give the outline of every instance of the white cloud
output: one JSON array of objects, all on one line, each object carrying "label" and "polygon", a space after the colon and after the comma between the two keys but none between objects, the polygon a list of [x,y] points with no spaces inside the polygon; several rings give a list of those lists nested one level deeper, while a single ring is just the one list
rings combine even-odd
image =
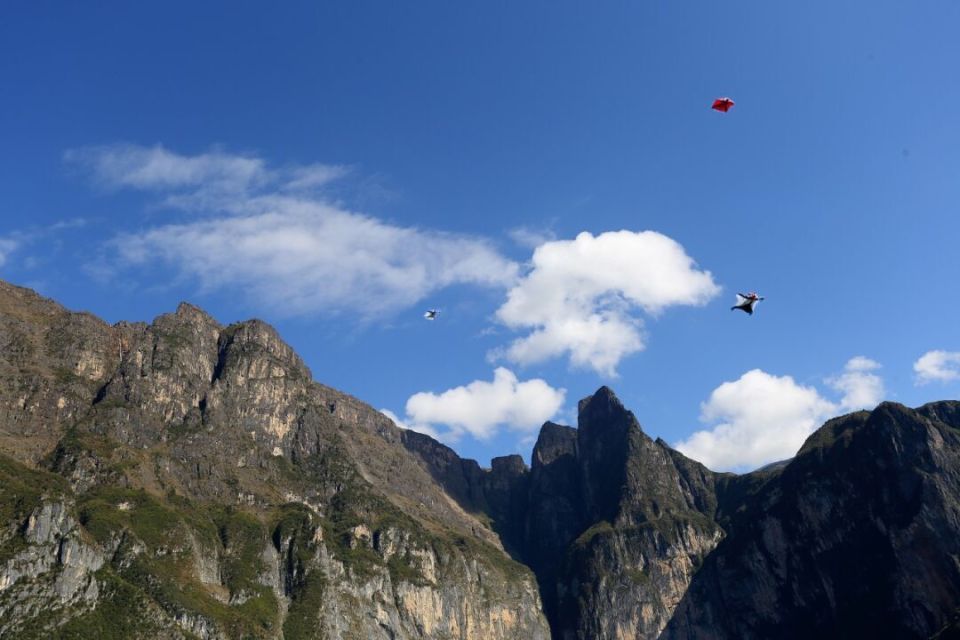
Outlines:
[{"label": "white cloud", "polygon": [[721,384],[701,406],[701,421],[714,426],[697,432],[675,445],[679,451],[713,469],[722,470],[747,470],[775,461],[792,457],[810,434],[831,417],[843,411],[874,407],[882,400],[884,389],[882,379],[873,372],[881,365],[865,357],[859,356],[848,361],[842,374],[825,380],[829,387],[842,394],[837,403],[822,396],[816,388],[799,384],[790,376],[777,376],[755,369],[743,374],[738,380]]},{"label": "white cloud", "polygon": [[466,432],[481,440],[492,438],[501,428],[527,433],[534,431],[556,414],[563,404],[566,393],[564,389],[555,389],[541,379],[533,379],[521,382],[511,370],[500,367],[495,370],[493,382],[479,380],[439,393],[423,392],[412,395],[406,403],[407,422],[416,430],[421,430],[417,426],[442,425],[450,430],[441,436],[446,440],[456,439]]},{"label": "white cloud", "polygon": [[161,226],[140,233],[120,235],[114,243],[124,261],[130,264],[166,263],[200,282],[207,289],[243,290],[247,296],[271,307],[277,314],[333,313],[348,310],[367,318],[410,306],[443,287],[463,283],[505,287],[515,278],[516,266],[481,239],[390,225],[379,220],[309,199],[271,197],[262,201],[263,211],[252,215],[227,216]]},{"label": "white cloud", "polygon": [[885,393],[883,381],[877,374],[871,372],[880,368],[880,364],[868,358],[861,356],[857,356],[848,361],[842,374],[826,379],[827,384],[835,390],[844,394],[839,404],[840,410],[872,409],[883,400]]},{"label": "white cloud", "polygon": [[427,425],[420,424],[412,425],[403,420],[393,412],[387,409],[380,409],[380,412],[394,422],[399,428],[418,432],[429,436],[437,440],[441,439],[441,434],[436,430]]},{"label": "white cloud", "polygon": [[296,191],[317,189],[343,177],[349,173],[349,169],[338,165],[313,164],[291,169],[283,187],[286,191]]},{"label": "white cloud", "polygon": [[[86,225],[87,221],[82,218],[74,218],[60,221],[44,226],[34,226],[14,231],[4,236],[0,236],[0,266],[4,266],[14,252],[23,250],[34,244],[41,239],[78,228]],[[34,267],[38,261],[36,257],[29,256],[22,260],[21,265],[29,269]]]},{"label": "white cloud", "polygon": [[589,367],[604,375],[615,376],[617,366],[623,357],[643,349],[642,323],[621,311],[608,310],[587,315],[572,311],[571,316],[545,319],[544,324],[526,337],[515,340],[501,353],[509,360],[522,364],[535,363],[567,353],[571,364],[576,367]]},{"label": "white cloud", "polygon": [[914,363],[913,367],[916,374],[916,384],[921,385],[933,382],[949,382],[960,378],[960,352],[951,352],[940,350],[933,350],[925,353]]},{"label": "white cloud", "polygon": [[267,182],[268,173],[264,162],[258,158],[213,151],[193,156],[186,156],[169,151],[161,145],[150,147],[124,144],[82,148],[67,151],[64,157],[69,162],[87,169],[100,184],[118,189],[122,187],[160,191],[193,187],[216,188],[232,191],[243,191],[259,183]]},{"label": "white cloud", "polygon": [[89,221],[84,218],[77,217],[59,221],[39,230],[39,234],[52,233],[56,233],[64,231],[68,231],[84,227],[88,225]]},{"label": "white cloud", "polygon": [[0,266],[4,266],[12,253],[18,248],[19,242],[13,238],[7,237],[0,237]]},{"label": "white cloud", "polygon": [[248,212],[249,200],[268,194],[301,194],[314,191],[349,174],[349,167],[316,163],[308,165],[272,168],[262,159],[252,155],[239,155],[216,150],[190,156],[176,153],[160,145],[150,147],[126,144],[70,149],[63,155],[67,162],[88,172],[96,183],[109,188],[127,188],[165,194],[162,203],[170,208],[200,212]]},{"label": "white cloud", "polygon": [[573,366],[590,368],[612,377],[621,358],[644,348],[642,321],[630,312],[639,309],[653,315],[673,305],[703,305],[720,292],[709,271],[700,270],[681,245],[665,235],[653,231],[633,232],[624,230],[595,236],[584,231],[571,241],[550,241],[540,245],[534,252],[531,270],[509,291],[507,301],[497,310],[497,318],[508,327],[531,332],[495,354],[521,364],[528,364],[567,354]]},{"label": "white cloud", "polygon": [[482,238],[394,225],[326,201],[316,190],[347,173],[344,167],[317,164],[273,170],[260,158],[232,155],[217,151],[194,156],[180,155],[162,148],[121,145],[71,151],[66,158],[89,169],[100,182],[115,187],[127,187],[161,192],[168,206],[213,214],[116,236],[110,245],[116,251],[120,265],[149,267],[164,263],[208,290],[237,291],[283,315],[351,312],[366,320],[410,306],[448,285],[465,284],[507,288],[515,281],[519,267]]},{"label": "white cloud", "polygon": [[775,376],[754,368],[735,381],[723,383],[711,393],[710,398],[701,405],[701,421],[716,424],[712,429],[697,432],[675,445],[679,451],[713,469],[724,470],[752,468],[772,461],[792,457],[805,440],[836,408],[833,404],[823,399],[815,389],[797,384],[790,376]]},{"label": "white cloud", "polygon": [[535,229],[528,227],[517,227],[508,231],[508,235],[513,242],[522,247],[526,248],[533,249],[547,242],[555,240],[556,236],[551,229]]}]

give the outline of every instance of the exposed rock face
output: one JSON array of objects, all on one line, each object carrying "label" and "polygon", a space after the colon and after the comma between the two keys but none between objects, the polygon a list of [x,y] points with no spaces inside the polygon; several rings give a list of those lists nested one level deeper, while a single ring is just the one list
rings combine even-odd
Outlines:
[{"label": "exposed rock face", "polygon": [[[578,443],[588,527],[567,549],[564,571],[558,582],[562,638],[613,638],[656,637],[669,620],[676,603],[680,601],[697,567],[720,540],[722,532],[711,516],[701,510],[694,495],[687,488],[686,468],[674,462],[680,455],[645,435],[631,412],[626,411],[609,390],[604,388],[592,397],[581,402]],[[685,461],[699,471],[709,473],[691,461]]]},{"label": "exposed rock face", "polygon": [[507,473],[496,460],[492,470],[478,477],[472,466],[461,464],[453,452],[419,434],[408,438],[408,444],[449,492],[494,515],[494,527],[503,538],[505,547],[535,571],[554,638],[654,638],[663,630],[700,564],[722,538],[722,529],[714,520],[716,474],[645,435],[632,413],[626,410],[610,390],[605,387],[579,404],[579,429],[545,423],[532,453],[532,468],[528,471],[515,460]]},{"label": "exposed rock face", "polygon": [[545,609],[557,629],[558,578],[566,549],[575,538],[587,528],[588,524],[581,487],[581,474],[577,456],[577,429],[547,422],[543,427],[533,451],[529,495],[529,504],[524,530],[523,546],[526,560],[536,573],[540,582]]},{"label": "exposed rock face", "polygon": [[225,326],[188,303],[150,323],[106,324],[88,314],[71,313],[27,290],[0,283],[0,638],[183,638],[582,640],[661,638],[959,637],[960,603],[960,402],[940,402],[913,410],[891,403],[830,421],[810,438],[795,459],[740,476],[714,473],[644,433],[636,419],[606,387],[580,402],[578,429],[547,422],[540,431],[529,469],[519,456],[496,457],[488,470],[424,435],[402,430],[361,401],[312,381],[308,368],[270,326],[256,320]]},{"label": "exposed rock face", "polygon": [[[547,639],[549,635],[533,573],[507,556],[486,515],[468,513],[403,446],[404,433],[383,415],[351,397],[313,382],[307,368],[270,326],[255,320],[225,327],[187,303],[150,323],[108,325],[89,315],[71,313],[29,291],[0,282],[0,564],[0,636],[7,637],[227,638]],[[490,501],[509,513],[518,461],[506,458],[490,478]],[[486,474],[473,462],[475,481]]]},{"label": "exposed rock face", "polygon": [[[56,608],[71,604],[96,602],[99,594],[99,585],[93,574],[103,566],[105,559],[100,551],[84,542],[75,521],[70,515],[66,504],[51,501],[32,511],[21,533],[27,545],[9,558],[0,572],[0,592],[8,590],[19,581],[26,579],[35,583],[34,589],[17,592],[0,607],[0,619],[12,617],[20,606],[43,608]],[[45,584],[41,589],[36,583]]]},{"label": "exposed rock face", "polygon": [[810,438],[792,462],[743,488],[743,478],[732,479],[720,494],[727,537],[706,560],[667,629],[666,638],[755,638],[872,637],[926,638],[952,623],[960,606],[960,417],[960,402],[940,402],[915,410],[885,402],[871,413],[862,412],[832,420]]}]

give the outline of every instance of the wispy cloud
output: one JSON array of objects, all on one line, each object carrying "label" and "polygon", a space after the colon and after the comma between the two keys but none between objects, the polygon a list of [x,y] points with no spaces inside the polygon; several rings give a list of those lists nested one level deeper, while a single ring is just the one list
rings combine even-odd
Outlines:
[{"label": "wispy cloud", "polygon": [[[533,432],[558,412],[563,405],[566,391],[552,387],[542,379],[519,380],[512,371],[501,367],[495,370],[492,381],[477,380],[439,393],[421,392],[410,397],[406,404],[406,419],[402,422],[393,417],[394,421],[414,430],[428,433],[448,442],[454,442],[466,434],[486,441],[504,429],[528,434]],[[442,432],[437,427],[446,428]]]},{"label": "wispy cloud", "polygon": [[250,199],[266,195],[315,195],[316,191],[349,174],[351,168],[341,165],[315,164],[272,167],[262,158],[249,154],[236,154],[217,149],[194,155],[185,155],[166,149],[163,145],[145,146],[126,144],[115,144],[67,150],[64,154],[64,161],[88,175],[94,184],[107,189],[129,189],[151,192],[162,197],[160,202],[167,207],[201,213],[238,213],[246,208]]},{"label": "wispy cloud", "polygon": [[66,161],[90,172],[94,180],[100,185],[111,188],[127,188],[162,191],[189,188],[218,187],[225,191],[240,192],[268,181],[269,173],[263,160],[259,158],[213,151],[191,156],[179,154],[168,150],[161,145],[149,147],[127,144],[118,144],[68,150],[63,156]]},{"label": "wispy cloud", "polygon": [[941,350],[933,350],[925,353],[914,363],[913,368],[916,375],[916,384],[921,385],[936,382],[946,383],[960,378],[960,352],[952,352]]},{"label": "wispy cloud", "polygon": [[[32,226],[10,232],[0,237],[0,267],[8,264],[14,253],[26,249],[38,241],[60,233],[85,226],[88,222],[82,218],[73,218],[42,226]],[[28,266],[36,262],[36,258],[28,257],[22,260],[24,266]]]},{"label": "wispy cloud", "polygon": [[524,227],[516,227],[508,231],[508,235],[513,242],[522,247],[530,249],[534,249],[541,245],[556,239],[556,234],[550,229],[536,228]]},{"label": "wispy cloud", "polygon": [[226,289],[242,291],[281,314],[332,313],[350,311],[366,318],[408,307],[446,286],[465,283],[500,287],[508,285],[516,275],[516,266],[481,239],[393,226],[371,217],[353,213],[322,202],[286,197],[271,197],[247,204],[263,206],[261,213],[203,219],[183,224],[171,224],[117,237],[113,244],[127,265],[167,264],[194,279],[207,290]]},{"label": "wispy cloud", "polygon": [[272,169],[264,159],[215,151],[189,157],[158,147],[118,146],[78,149],[67,154],[68,160],[88,168],[100,184],[158,192],[168,206],[208,214],[116,236],[110,243],[120,267],[167,265],[206,290],[235,290],[280,314],[324,314],[350,312],[366,320],[407,307],[449,285],[466,284],[504,288],[515,282],[519,266],[499,253],[489,240],[466,235],[396,225],[343,207],[325,198],[321,188],[347,174],[346,167],[318,164]]},{"label": "wispy cloud", "polygon": [[633,232],[624,230],[593,235],[584,231],[573,240],[547,241],[536,248],[529,272],[509,291],[507,300],[496,312],[498,320],[512,329],[530,332],[492,355],[521,364],[530,364],[565,355],[573,366],[590,368],[606,376],[614,376],[621,359],[644,348],[643,322],[636,311],[656,314],[668,307],[678,305],[703,305],[720,292],[709,271],[701,271],[679,243],[665,235],[652,231]]},{"label": "wispy cloud", "polygon": [[287,191],[308,191],[326,186],[331,183],[344,177],[350,172],[350,168],[340,165],[312,164],[307,166],[297,167],[283,173],[283,188]]},{"label": "wispy cloud", "polygon": [[840,400],[832,401],[825,397],[814,387],[798,384],[791,376],[776,376],[758,369],[749,371],[736,380],[722,383],[701,406],[701,421],[714,426],[695,433],[675,445],[679,451],[713,469],[722,470],[747,470],[774,461],[792,457],[810,434],[826,420],[840,412],[874,407],[882,400],[884,389],[882,380],[873,372],[881,366],[877,363],[859,355],[848,361],[842,373],[825,381],[828,386],[841,394]]},{"label": "wispy cloud", "polygon": [[0,236],[0,267],[4,266],[12,253],[19,247],[20,243],[15,237],[6,237]]}]

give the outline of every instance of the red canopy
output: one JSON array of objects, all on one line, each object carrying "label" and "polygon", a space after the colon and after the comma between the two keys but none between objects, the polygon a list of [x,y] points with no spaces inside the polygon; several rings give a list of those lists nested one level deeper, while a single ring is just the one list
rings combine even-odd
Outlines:
[{"label": "red canopy", "polygon": [[730,108],[734,106],[734,101],[726,97],[715,99],[712,106],[712,109],[726,113]]}]

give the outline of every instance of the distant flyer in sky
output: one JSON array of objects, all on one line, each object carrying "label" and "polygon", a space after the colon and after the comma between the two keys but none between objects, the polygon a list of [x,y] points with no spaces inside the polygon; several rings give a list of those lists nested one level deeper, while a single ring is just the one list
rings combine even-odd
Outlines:
[{"label": "distant flyer in sky", "polygon": [[735,104],[733,100],[728,97],[722,97],[714,100],[712,105],[712,109],[718,111],[725,113],[729,111]]},{"label": "distant flyer in sky", "polygon": [[743,311],[749,315],[753,314],[756,306],[759,302],[764,300],[765,298],[754,292],[745,293],[736,293],[736,304],[730,308],[733,310],[739,310]]}]

